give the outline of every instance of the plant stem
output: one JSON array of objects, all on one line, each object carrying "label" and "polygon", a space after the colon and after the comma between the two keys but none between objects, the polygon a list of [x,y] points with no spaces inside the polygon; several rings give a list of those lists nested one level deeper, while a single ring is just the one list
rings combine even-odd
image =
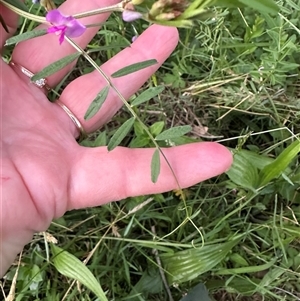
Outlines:
[{"label": "plant stem", "polygon": [[3,0],[0,0],[0,4],[1,3],[12,11],[19,15],[27,18],[31,20],[35,21],[39,23],[46,23],[46,19],[45,17],[37,16],[28,12],[22,10],[10,4]]},{"label": "plant stem", "polygon": [[[74,18],[78,19],[94,15],[116,11],[121,12],[124,10],[123,5],[129,0],[125,0],[115,5],[114,5],[101,8],[76,14],[73,15]],[[38,16],[34,14],[24,11],[10,4],[3,0],[0,0],[0,4],[1,3],[12,11],[19,15],[36,22],[41,23],[47,23],[46,18],[41,16]]]},{"label": "plant stem", "polygon": [[76,14],[73,15],[73,17],[77,19],[86,17],[103,13],[112,12],[116,11],[121,12],[124,10],[123,7],[123,2],[119,3],[115,5],[109,6],[103,8],[99,8],[94,10],[89,11]]}]

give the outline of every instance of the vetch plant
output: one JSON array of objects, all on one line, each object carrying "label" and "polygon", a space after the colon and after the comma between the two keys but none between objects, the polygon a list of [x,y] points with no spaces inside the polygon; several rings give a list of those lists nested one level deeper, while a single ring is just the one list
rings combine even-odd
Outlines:
[{"label": "vetch plant", "polygon": [[[171,0],[148,1],[136,0],[129,1],[125,0],[116,5],[109,7],[86,12],[76,15],[65,16],[59,10],[55,9],[48,11],[44,18],[33,14],[26,12],[26,7],[18,1],[10,1],[0,0],[0,2],[24,17],[48,25],[48,29],[43,31],[38,31],[26,32],[7,41],[7,45],[12,43],[16,43],[36,36],[39,34],[53,33],[58,34],[59,44],[67,42],[77,51],[75,55],[71,57],[67,57],[47,67],[47,74],[40,72],[40,77],[49,76],[76,59],[81,56],[85,59],[105,78],[107,85],[99,93],[87,111],[85,117],[86,120],[93,117],[100,109],[103,104],[110,89],[114,90],[132,115],[133,116],[124,122],[111,138],[108,144],[108,151],[119,145],[135,124],[140,124],[143,131],[141,136],[154,144],[156,148],[152,161],[152,173],[151,177],[154,183],[159,176],[160,168],[159,155],[160,149],[158,141],[171,139],[180,137],[190,131],[190,126],[182,126],[175,129],[163,131],[161,125],[158,132],[149,130],[142,122],[134,109],[142,102],[149,100],[147,94],[135,99],[132,103],[128,103],[111,82],[109,76],[107,76],[91,57],[88,52],[78,46],[72,39],[81,35],[85,32],[86,28],[95,25],[83,24],[79,20],[84,17],[114,11],[122,13],[122,17],[124,21],[129,22],[137,21],[140,19],[153,23],[181,27],[192,26],[195,18],[200,17],[204,17],[209,10],[209,6],[216,5],[244,6],[242,5],[255,6],[256,4],[259,9],[272,13],[277,11],[274,1],[268,0],[254,1],[227,1],[197,0],[193,1]],[[224,245],[215,245],[216,249],[216,257],[215,262],[210,263],[210,258],[202,265],[207,268],[196,272],[191,278],[196,277],[203,272],[211,269],[227,255],[227,248],[231,249],[231,243],[224,243]],[[154,61],[138,63],[134,66],[130,66],[115,76],[122,76],[150,66],[157,63]],[[173,256],[165,257],[166,262],[171,260],[179,262],[178,259],[183,253],[176,252]],[[181,272],[179,269],[172,274],[177,282],[180,279],[185,279],[186,275],[181,274],[176,278],[175,272]],[[204,251],[211,255],[212,248],[208,248],[198,252],[202,259]],[[186,255],[191,255],[188,260],[194,256],[196,251],[191,246],[191,251]],[[223,254],[218,251],[220,247],[224,248]],[[188,211],[186,221],[191,221]],[[266,177],[262,177],[263,185]],[[267,168],[265,173],[269,175]],[[76,271],[72,270],[71,272],[76,274]],[[191,265],[195,263],[191,260]],[[185,267],[181,267],[183,272]],[[152,92],[155,96],[156,91]]]},{"label": "vetch plant", "polygon": [[[47,30],[36,30],[18,35],[7,40],[6,45],[17,43],[36,36],[48,33],[55,33],[58,37],[60,45],[66,40],[78,53],[59,60],[53,63],[33,76],[31,80],[37,80],[55,73],[63,67],[72,62],[81,55],[102,75],[107,84],[103,91],[100,92],[92,102],[85,115],[85,119],[91,118],[99,111],[107,96],[109,89],[113,89],[118,96],[132,115],[132,117],[119,128],[108,143],[108,149],[111,150],[120,144],[125,137],[132,129],[134,123],[139,121],[145,133],[149,137],[156,149],[151,162],[151,180],[156,183],[160,173],[160,158],[159,153],[163,156],[168,164],[169,164],[159,146],[158,141],[158,137],[154,137],[146,125],[144,125],[134,109],[112,83],[110,77],[104,73],[103,71],[87,52],[74,42],[72,38],[78,37],[84,33],[87,27],[96,26],[100,24],[82,24],[79,19],[90,16],[110,12],[121,12],[123,20],[130,22],[140,19],[153,23],[164,25],[180,27],[185,27],[192,26],[194,18],[205,18],[211,12],[209,8],[215,5],[234,7],[248,6],[253,7],[257,6],[261,11],[272,13],[276,13],[278,8],[273,0],[250,1],[238,0],[227,1],[219,0],[159,0],[155,1],[131,0],[124,0],[114,5],[85,12],[74,15],[64,15],[57,9],[52,9],[47,12],[45,17],[40,16],[30,13],[27,7],[21,2],[17,0],[0,0],[1,3],[24,18],[48,25]],[[122,69],[116,72],[111,77],[120,77],[150,66],[157,63],[154,59],[144,62],[140,62]],[[165,131],[159,134],[165,141],[185,135],[191,128],[188,126]],[[33,1],[33,3],[39,3],[45,7],[48,2],[52,3],[52,0],[46,1]],[[4,28],[8,28],[1,17],[0,20]],[[178,185],[176,177],[170,165],[169,166]],[[46,10],[51,6],[48,4]]]}]

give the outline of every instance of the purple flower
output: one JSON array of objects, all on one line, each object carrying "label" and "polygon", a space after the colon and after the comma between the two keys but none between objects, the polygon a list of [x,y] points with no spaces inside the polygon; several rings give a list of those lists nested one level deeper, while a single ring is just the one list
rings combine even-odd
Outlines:
[{"label": "purple flower", "polygon": [[76,37],[78,37],[84,33],[86,29],[87,28],[83,25],[72,16],[65,16],[61,14],[59,10],[55,9],[50,11],[49,11],[46,16],[46,20],[52,24],[53,26],[49,27],[47,31],[49,33],[54,33],[58,35],[59,35],[59,41],[60,45],[64,40],[65,35],[66,36],[71,38]]},{"label": "purple flower", "polygon": [[136,11],[130,10],[124,10],[122,14],[122,16],[123,20],[127,22],[131,22],[141,18],[144,16],[142,14]]},{"label": "purple flower", "polygon": [[133,36],[131,40],[132,42],[132,43],[136,41],[138,37],[138,35],[134,35],[136,36]]}]

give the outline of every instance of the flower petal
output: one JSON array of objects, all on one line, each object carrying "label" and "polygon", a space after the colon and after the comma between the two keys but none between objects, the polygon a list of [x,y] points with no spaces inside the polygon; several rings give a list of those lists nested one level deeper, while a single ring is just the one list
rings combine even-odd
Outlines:
[{"label": "flower petal", "polygon": [[57,27],[56,26],[52,26],[47,29],[47,33],[54,33],[58,31]]},{"label": "flower petal", "polygon": [[138,35],[136,35],[132,37],[132,40],[131,38],[132,43],[135,42],[138,37]]},{"label": "flower petal", "polygon": [[124,12],[123,10],[122,16],[123,20],[127,22],[131,22],[136,20],[142,18],[143,15],[141,13],[134,11],[129,10],[125,10]]},{"label": "flower petal", "polygon": [[59,44],[61,45],[64,40],[65,33],[63,32],[62,32],[59,37]]},{"label": "flower petal", "polygon": [[85,26],[75,19],[73,17],[73,19],[67,22],[66,24],[67,26],[65,34],[69,37],[77,37],[81,35],[85,32],[86,28]]},{"label": "flower petal", "polygon": [[[50,10],[46,15],[46,20],[54,25],[66,25],[64,24],[68,21],[68,17],[70,16],[65,16],[62,14],[61,14],[59,10],[55,9],[54,10]],[[72,16],[71,18],[73,18]]]}]

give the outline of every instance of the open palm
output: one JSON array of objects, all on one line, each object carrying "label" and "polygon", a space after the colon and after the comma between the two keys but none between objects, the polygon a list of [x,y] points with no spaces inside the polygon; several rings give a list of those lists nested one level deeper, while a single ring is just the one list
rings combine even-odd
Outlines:
[{"label": "open palm", "polygon": [[[43,90],[38,88],[1,60],[1,172],[0,183],[1,187],[0,220],[0,277],[4,273],[25,244],[29,242],[34,232],[46,230],[52,219],[61,216],[68,210],[98,205],[132,196],[163,192],[176,188],[177,184],[166,162],[162,160],[161,172],[157,183],[153,184],[150,177],[150,163],[154,149],[131,149],[119,147],[110,152],[104,147],[90,149],[79,145],[75,140],[79,133],[69,117],[57,104],[49,102]],[[155,58],[159,64],[112,81],[125,98],[131,97],[170,54],[178,42],[177,29],[152,25],[134,43],[102,66],[107,75],[129,64]],[[197,143],[163,150],[176,175],[181,187],[187,187],[224,172],[230,166],[232,159],[229,151],[221,145],[214,143]],[[123,104],[115,93],[111,92],[100,111],[88,121],[84,121],[83,117],[90,103],[104,86],[106,81],[95,71],[74,80],[66,87],[60,98],[61,102],[68,106],[78,118],[88,133],[93,132],[108,121]],[[50,34],[17,44],[12,56],[13,61],[25,67],[33,72],[37,72],[51,63],[73,52],[73,48],[66,41],[60,46],[55,35]],[[112,4],[119,1],[107,0],[88,1],[67,0],[59,9],[63,13],[68,15]],[[11,29],[16,27],[18,17],[5,8],[0,6],[0,12]],[[98,29],[90,27],[76,42],[84,48]],[[48,83],[52,88],[66,75],[70,68],[65,68],[49,78]],[[87,24],[104,22],[108,15],[101,15],[83,19],[82,23]],[[1,46],[9,36],[1,27]]]}]

